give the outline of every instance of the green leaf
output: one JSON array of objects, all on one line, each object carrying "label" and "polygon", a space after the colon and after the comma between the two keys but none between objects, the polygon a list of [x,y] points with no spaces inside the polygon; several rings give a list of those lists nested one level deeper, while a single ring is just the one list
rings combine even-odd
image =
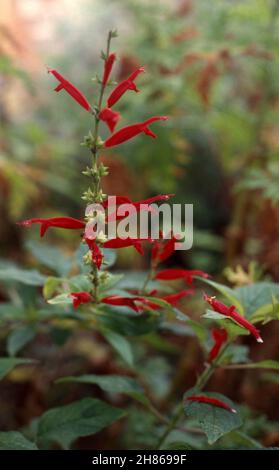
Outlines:
[{"label": "green leaf", "polygon": [[43,289],[43,295],[45,299],[50,299],[54,294],[57,290],[60,285],[61,285],[62,279],[57,277],[56,277],[51,276],[46,279]]},{"label": "green leaf", "polygon": [[222,356],[222,363],[229,364],[235,364],[244,363],[242,362],[248,363],[249,361],[249,349],[247,346],[243,345],[234,344],[230,344],[226,351],[225,352]]},{"label": "green leaf", "polygon": [[133,366],[134,361],[132,349],[130,344],[128,340],[123,336],[113,331],[109,330],[104,330],[103,333],[106,339],[111,345],[119,354],[124,361],[130,366]]},{"label": "green leaf", "polygon": [[267,372],[262,374],[261,377],[262,380],[277,384],[279,384],[279,374],[277,373]]},{"label": "green leaf", "polygon": [[[196,420],[197,420],[200,426],[205,433],[209,444],[213,444],[222,436],[231,431],[240,427],[242,423],[242,420],[238,412],[234,413],[224,409],[210,404],[191,401],[186,400],[187,396],[195,395],[201,393],[191,389],[184,396],[184,410],[187,416]],[[215,398],[221,400],[232,408],[236,409],[234,403],[226,397],[218,393],[201,392],[203,396]]]},{"label": "green leaf", "polygon": [[100,294],[105,292],[111,289],[121,281],[124,276],[123,274],[113,274],[106,272],[106,276],[104,282],[102,279],[99,290]]},{"label": "green leaf", "polygon": [[26,345],[35,337],[36,333],[35,329],[31,326],[24,326],[24,327],[14,330],[9,336],[7,342],[7,351],[10,356],[14,356]]},{"label": "green leaf", "polygon": [[257,322],[261,322],[264,324],[268,323],[270,321],[279,319],[279,303],[276,297],[272,293],[272,303],[263,305],[255,311],[251,317],[251,321],[255,323]]},{"label": "green leaf", "polygon": [[19,358],[0,358],[0,380],[1,380],[15,367],[21,365],[25,365],[34,363],[35,361],[31,359]]},{"label": "green leaf", "polygon": [[248,319],[259,309],[263,306],[267,304],[272,304],[273,298],[279,296],[279,284],[266,282],[260,282],[251,285],[240,287],[233,290],[235,294],[243,306],[245,315]]},{"label": "green leaf", "polygon": [[142,393],[143,390],[135,379],[126,376],[112,375],[99,375],[89,374],[91,375],[73,376],[65,377],[60,379],[56,381],[57,383],[74,382],[90,384],[95,384],[99,386],[103,390],[110,393],[118,393],[125,394],[129,395],[135,393]]},{"label": "green leaf", "polygon": [[232,431],[227,437],[234,442],[238,446],[237,449],[241,448],[248,449],[262,449],[263,447],[260,443],[245,433],[241,431],[237,430],[238,431]]},{"label": "green leaf", "polygon": [[[120,288],[127,290],[133,289],[137,289],[144,284],[144,283],[149,272],[145,271],[126,271],[123,278],[120,282],[118,286]],[[150,290],[163,288],[162,287],[162,285],[157,281],[151,281],[147,284]],[[167,292],[172,292],[171,288],[164,284],[164,291]]]},{"label": "green leaf", "polygon": [[15,431],[11,431],[7,432],[0,432],[0,450],[38,450],[37,446],[32,442],[25,438],[25,436],[19,432]]},{"label": "green leaf", "polygon": [[1,262],[0,265],[0,281],[5,282],[17,282],[28,285],[36,286],[40,286],[44,284],[46,277],[41,274],[35,270],[25,270],[18,267],[14,264]]},{"label": "green leaf", "polygon": [[89,280],[87,275],[83,274],[79,274],[68,279],[66,281],[68,284],[71,291],[71,292],[76,291],[84,291],[88,292],[90,291],[92,286],[90,280]]},{"label": "green leaf", "polygon": [[0,317],[9,319],[10,321],[11,318],[16,319],[21,319],[25,318],[25,310],[23,306],[19,306],[12,304],[14,303],[6,302],[2,302],[4,303],[0,303]]},{"label": "green leaf", "polygon": [[52,305],[61,304],[72,304],[72,300],[68,293],[62,293],[64,294],[60,294],[51,299],[50,298],[47,302]]},{"label": "green leaf", "polygon": [[231,319],[230,317],[219,313],[209,309],[207,309],[205,315],[204,313],[203,318],[215,320],[218,320]]},{"label": "green leaf", "polygon": [[125,336],[133,336],[144,335],[156,330],[157,330],[160,324],[160,317],[150,314],[139,315],[133,312],[129,308],[125,307],[118,307],[102,306],[102,315],[99,316],[99,321],[102,326],[118,333]]},{"label": "green leaf", "polygon": [[244,367],[248,369],[266,369],[279,370],[279,361],[276,361],[271,359],[269,360],[265,360],[254,363],[251,363],[243,364]]},{"label": "green leaf", "polygon": [[228,332],[230,336],[234,337],[242,335],[249,335],[250,333],[249,331],[242,327],[230,317],[211,310],[207,309],[205,315],[204,313],[203,318],[210,319],[217,321],[219,321],[220,325],[221,326],[225,328]]},{"label": "green leaf", "polygon": [[123,410],[111,406],[100,400],[89,398],[85,398],[70,404],[49,410],[39,419],[38,428],[38,438],[42,443],[55,442],[60,444],[64,449],[68,449],[77,438],[94,434],[100,431],[125,415]]},{"label": "green leaf", "polygon": [[26,247],[39,262],[43,265],[51,269],[56,272],[61,276],[65,276],[71,268],[72,262],[70,258],[66,257],[62,251],[52,246],[45,243],[38,242],[33,240],[26,243]]}]

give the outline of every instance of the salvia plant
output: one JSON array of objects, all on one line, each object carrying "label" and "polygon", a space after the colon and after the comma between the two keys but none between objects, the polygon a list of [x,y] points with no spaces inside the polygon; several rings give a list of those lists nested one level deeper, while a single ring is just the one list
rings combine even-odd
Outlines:
[{"label": "salvia plant", "polygon": [[[163,263],[173,256],[178,235],[173,232],[167,236],[160,230],[158,240],[146,237],[108,238],[105,232],[99,232],[93,236],[88,227],[101,217],[105,224],[112,220],[120,222],[125,221],[126,213],[108,212],[108,197],[102,190],[102,180],[110,171],[102,162],[102,152],[143,134],[154,139],[156,135],[150,126],[159,121],[167,121],[165,116],[147,117],[144,121],[118,128],[121,117],[116,104],[130,92],[138,92],[138,83],[145,68],[139,67],[124,80],[116,84],[110,79],[117,55],[111,49],[111,42],[117,35],[115,31],[109,31],[106,50],[101,55],[104,64],[102,77],[95,80],[99,95],[92,106],[82,92],[56,70],[47,70],[58,82],[55,92],[65,91],[93,118],[94,124],[82,144],[90,151],[91,163],[83,172],[89,183],[82,197],[86,205],[84,219],[68,217],[32,218],[19,223],[25,226],[39,224],[42,238],[50,227],[77,230],[82,240],[76,255],[80,272],[68,278],[69,264],[52,246],[45,251],[39,248],[38,258],[57,272],[57,277],[46,278],[35,271],[10,269],[6,274],[18,282],[21,277],[31,286],[44,284],[43,292],[49,306],[29,311],[25,319],[19,316],[12,325],[8,343],[9,357],[0,359],[0,379],[8,375],[16,366],[40,368],[40,361],[24,357],[16,357],[18,352],[31,341],[39,330],[38,325],[61,324],[69,329],[94,330],[112,347],[124,364],[119,374],[92,374],[68,376],[61,375],[56,382],[67,391],[77,383],[98,386],[114,404],[120,404],[114,396],[126,396],[133,403],[132,408],[122,408],[90,396],[48,410],[29,426],[20,431],[0,432],[0,448],[48,449],[57,445],[68,450],[79,437],[90,436],[115,423],[117,430],[124,430],[121,445],[132,448],[136,446],[157,449],[250,448],[263,448],[251,431],[251,416],[247,409],[232,402],[230,398],[214,391],[207,391],[208,384],[217,369],[230,374],[230,369],[279,369],[279,363],[273,360],[251,361],[248,356],[248,348],[237,343],[241,335],[250,335],[260,349],[264,338],[256,324],[265,323],[279,318],[278,299],[279,285],[269,282],[255,282],[251,279],[240,287],[231,288],[213,281],[208,274],[198,269],[164,268]],[[171,349],[159,334],[164,330],[179,334],[184,338],[195,336],[204,352],[204,363],[202,369],[198,368],[196,381],[180,400],[165,388],[160,362],[152,369],[151,378],[147,368],[135,364],[135,357],[142,354],[141,344],[136,342],[133,349],[128,338],[147,337],[166,353]],[[129,247],[143,256],[145,244],[151,256],[150,269],[144,276],[130,274],[125,278],[122,274],[110,272],[117,250]],[[155,196],[142,201],[131,201],[127,195],[115,195],[116,207],[129,203],[135,213],[152,211],[151,203],[169,200],[171,194]],[[196,293],[197,282],[204,287],[198,294],[206,312],[201,321],[187,315],[178,306],[181,302],[193,306],[192,296]],[[110,137],[103,140],[99,133],[101,121],[107,125]],[[92,208],[92,204],[98,204],[104,211],[100,213]]]}]

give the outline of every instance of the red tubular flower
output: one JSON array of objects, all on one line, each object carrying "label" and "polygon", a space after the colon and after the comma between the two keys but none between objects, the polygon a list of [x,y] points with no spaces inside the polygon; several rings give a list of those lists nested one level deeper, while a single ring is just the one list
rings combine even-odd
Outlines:
[{"label": "red tubular flower", "polygon": [[[126,212],[130,214],[129,215],[133,212],[137,212],[145,210],[148,211],[153,212],[153,209],[151,207],[147,207],[152,203],[157,201],[168,200],[174,194],[169,194],[171,195],[159,195],[148,199],[135,202],[133,202],[128,198],[125,196],[116,196],[116,205],[129,204],[134,207],[134,211],[131,211],[132,207]],[[117,214],[117,211],[112,213],[107,216],[107,220],[108,222],[118,220],[120,220],[126,217],[126,215],[121,215]],[[105,203],[103,203],[103,207],[106,208],[108,207],[108,201],[105,201]]]},{"label": "red tubular flower", "polygon": [[214,344],[209,352],[208,358],[211,363],[218,355],[223,343],[227,341],[228,337],[227,331],[224,329],[220,329],[214,328],[211,333],[214,340]]},{"label": "red tubular flower", "polygon": [[94,264],[95,264],[98,269],[100,269],[103,259],[103,255],[98,245],[95,243],[92,250],[92,260]]},{"label": "red tubular flower", "polygon": [[61,91],[63,88],[70,95],[71,95],[73,99],[79,103],[83,108],[90,112],[92,111],[91,105],[89,103],[84,95],[71,83],[67,80],[59,73],[56,70],[52,69],[48,69],[48,73],[52,73],[54,76],[60,83],[54,90],[57,92]]},{"label": "red tubular flower", "polygon": [[111,53],[107,58],[105,61],[104,68],[103,76],[102,80],[102,84],[104,87],[107,83],[110,76],[111,71],[114,63],[116,59],[116,55],[115,53]]},{"label": "red tubular flower", "polygon": [[133,206],[134,204],[137,208],[138,207],[141,205],[147,204],[149,205],[155,202],[160,201],[166,201],[170,199],[170,197],[172,197],[175,195],[173,194],[169,194],[165,195],[159,195],[152,197],[148,199],[142,200],[137,202],[133,202]]},{"label": "red tubular flower", "polygon": [[140,240],[128,238],[126,239],[117,238],[109,240],[103,244],[104,248],[122,248],[132,246],[142,255],[144,254],[143,249],[141,243],[142,240]]},{"label": "red tubular flower", "polygon": [[[128,203],[138,206],[141,204],[150,204],[154,202],[165,200],[168,200],[169,198],[174,196],[176,194],[169,194],[165,195],[158,195],[151,198],[135,202],[133,202],[126,196],[115,196],[115,202],[117,206],[120,205]],[[108,203],[109,201],[108,199],[102,203],[103,207],[106,208],[108,207]]]},{"label": "red tubular flower", "polygon": [[137,297],[124,297],[116,295],[112,295],[104,298],[100,301],[103,303],[118,306],[126,306],[131,308],[139,314],[140,310],[138,306],[134,303],[140,299]]},{"label": "red tubular flower", "polygon": [[[115,202],[117,206],[119,205],[128,203],[132,203],[132,201],[126,196],[115,196]],[[102,204],[102,206],[106,209],[108,206],[109,201],[107,198]]]},{"label": "red tubular flower", "polygon": [[109,108],[103,108],[99,114],[99,118],[106,123],[111,132],[113,132],[115,127],[120,119],[120,113],[117,112],[112,110]]},{"label": "red tubular flower", "polygon": [[158,262],[162,262],[169,258],[173,253],[175,249],[175,243],[180,239],[179,235],[175,235],[171,232],[171,238],[166,240],[164,243],[163,234],[160,238],[160,241],[155,240],[153,243],[153,246],[151,254],[152,260],[153,260],[158,263]]},{"label": "red tubular flower", "polygon": [[[183,290],[174,294],[170,294],[165,296],[160,297],[160,299],[165,301],[169,303],[170,305],[175,306],[177,305],[178,301],[182,298],[186,296],[193,295],[194,291],[195,290],[189,289],[187,290]],[[151,300],[143,298],[142,297],[141,301],[150,308],[154,310],[157,310],[163,307],[159,306],[161,305],[156,304]],[[152,295],[156,295],[156,291],[154,291]]]},{"label": "red tubular flower", "polygon": [[125,142],[135,137],[142,132],[151,137],[156,139],[156,135],[151,131],[148,126],[152,123],[156,121],[162,120],[164,121],[168,119],[166,116],[157,116],[152,117],[145,121],[131,125],[126,126],[122,128],[115,133],[106,140],[104,144],[105,147],[111,147],[116,146]]},{"label": "red tubular flower", "polygon": [[96,266],[99,270],[102,264],[103,258],[104,257],[102,252],[100,248],[97,244],[95,240],[96,239],[89,239],[85,237],[84,236],[84,240],[85,240],[92,255],[92,260],[95,266]]},{"label": "red tubular flower", "polygon": [[215,406],[221,408],[222,408],[230,412],[234,413],[238,412],[236,410],[232,408],[224,402],[220,400],[215,398],[209,397],[202,395],[194,395],[196,396],[192,396],[186,397],[186,400],[196,402],[203,403]]},{"label": "red tubular flower", "polygon": [[136,69],[127,79],[119,83],[114,89],[109,96],[107,101],[107,105],[108,107],[112,107],[122,96],[126,91],[131,90],[137,92],[139,91],[136,86],[134,82],[134,81],[140,73],[144,72],[145,71],[144,67],[139,67],[141,68]]},{"label": "red tubular flower", "polygon": [[91,296],[88,292],[73,292],[75,293],[70,293],[69,295],[73,300],[73,304],[74,308],[78,308],[79,305],[82,304],[91,302],[93,300]]},{"label": "red tubular flower", "polygon": [[169,280],[184,279],[187,284],[191,285],[193,282],[193,276],[199,276],[204,278],[208,278],[209,276],[208,274],[202,271],[198,270],[175,269],[165,269],[156,274],[156,279],[159,280]]},{"label": "red tubular flower", "polygon": [[263,343],[259,330],[246,319],[236,311],[236,307],[233,305],[230,307],[228,307],[224,304],[218,301],[215,297],[211,297],[204,293],[204,300],[209,303],[213,310],[230,318],[234,320],[237,324],[246,329],[254,336],[259,343]]},{"label": "red tubular flower", "polygon": [[69,229],[83,229],[85,226],[85,222],[71,217],[56,217],[52,218],[34,218],[22,221],[16,224],[21,225],[28,226],[37,223],[41,224],[40,235],[42,238],[49,227],[53,227]]}]

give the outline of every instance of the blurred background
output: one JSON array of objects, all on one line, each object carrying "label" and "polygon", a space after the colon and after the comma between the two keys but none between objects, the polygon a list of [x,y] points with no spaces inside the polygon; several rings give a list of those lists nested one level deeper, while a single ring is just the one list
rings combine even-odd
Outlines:
[{"label": "blurred background", "polygon": [[[79,196],[87,187],[81,172],[88,163],[88,152],[79,144],[88,131],[88,115],[65,94],[54,94],[55,79],[47,74],[46,65],[55,68],[81,89],[90,101],[94,100],[97,85],[91,80],[102,71],[102,63],[99,59],[100,51],[104,47],[108,30],[117,28],[119,36],[112,45],[118,57],[115,73],[116,81],[124,78],[139,65],[145,65],[146,73],[137,80],[141,94],[127,93],[117,108],[122,114],[122,125],[143,120],[152,115],[169,115],[168,125],[157,126],[158,139],[153,142],[142,136],[104,155],[104,161],[110,168],[110,176],[105,179],[105,191],[110,194],[127,195],[135,200],[159,194],[175,193],[174,202],[194,204],[194,248],[188,252],[178,252],[170,263],[181,267],[201,269],[214,275],[216,279],[240,286],[261,279],[279,282],[279,120],[279,51],[278,30],[279,2],[275,0],[160,0],[153,2],[141,0],[1,0],[0,5],[0,255],[0,302],[5,303],[9,297],[15,304],[22,295],[30,305],[35,283],[15,288],[4,283],[8,268],[16,280],[24,275],[23,267],[39,268],[48,275],[52,267],[45,262],[37,230],[21,230],[15,224],[20,219],[65,215],[80,218],[84,212],[84,203]],[[15,382],[21,383],[20,393],[8,385],[3,397],[7,410],[0,429],[9,429],[25,423],[30,415],[41,411],[52,398],[48,388],[52,378],[26,380],[15,376]],[[229,393],[233,389],[237,399],[256,407],[272,419],[275,414],[274,405],[278,392],[278,377],[261,380],[238,371],[230,374],[230,381],[222,374],[215,379],[215,388],[220,387]],[[61,230],[52,230],[47,235],[44,246],[61,248],[64,256],[71,255],[76,248],[77,235]],[[149,253],[142,260],[130,250],[120,252],[115,269],[147,269]],[[189,340],[187,361],[181,358],[181,375],[187,370],[190,384],[201,357],[197,345]],[[278,327],[267,325],[268,340],[265,344],[267,357],[278,358]],[[94,369],[111,371],[104,349],[91,345]],[[278,445],[278,434],[272,428],[266,437],[268,445]],[[162,374],[168,375],[167,364],[161,364]],[[12,393],[17,406],[8,402]],[[24,402],[25,410],[18,411]]]}]

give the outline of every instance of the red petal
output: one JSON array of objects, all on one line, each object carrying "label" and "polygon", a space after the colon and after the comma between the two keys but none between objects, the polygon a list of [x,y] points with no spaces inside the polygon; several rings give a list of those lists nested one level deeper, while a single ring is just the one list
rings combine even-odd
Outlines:
[{"label": "red petal", "polygon": [[92,301],[92,299],[91,295],[87,292],[76,292],[74,293],[70,293],[69,295],[73,300],[73,304],[74,308],[77,308],[80,304],[87,303]]},{"label": "red petal", "polygon": [[116,55],[115,53],[111,53],[107,59],[105,61],[103,77],[102,82],[103,86],[106,85],[107,82],[110,76],[111,71],[114,63],[116,59]]},{"label": "red petal", "polygon": [[204,300],[207,301],[214,311],[227,316],[231,318],[238,324],[249,331],[249,332],[256,338],[257,342],[263,343],[259,330],[246,319],[241,315],[237,312],[235,306],[228,307],[224,304],[219,301],[214,297],[211,297],[204,293]]},{"label": "red petal", "polygon": [[123,143],[128,140],[135,137],[142,132],[146,132],[148,125],[156,121],[162,120],[166,120],[168,118],[164,116],[162,117],[153,117],[141,123],[134,123],[136,124],[126,126],[120,129],[105,141],[105,147],[110,147],[118,145]]},{"label": "red petal", "polygon": [[127,90],[131,90],[138,91],[134,83],[133,82],[142,71],[143,73],[145,68],[141,67],[135,71],[125,80],[119,83],[112,91],[108,98],[107,103],[108,107],[112,107],[122,96]]},{"label": "red petal", "polygon": [[227,331],[224,329],[216,329],[216,328],[212,330],[212,335],[214,340],[214,344],[209,352],[209,361],[211,362],[217,357],[222,346],[225,341],[226,343],[228,336]]},{"label": "red petal", "polygon": [[55,91],[59,91],[63,89],[65,89],[66,92],[71,95],[73,99],[79,103],[82,107],[88,111],[92,111],[91,105],[89,103],[86,98],[79,89],[76,88],[72,83],[67,80],[59,73],[56,70],[52,69],[48,69],[48,73],[52,73],[54,76],[60,83],[55,89]]},{"label": "red petal", "polygon": [[29,226],[35,223],[39,223],[42,224],[41,227],[41,236],[43,236],[49,227],[54,227],[68,229],[83,229],[85,226],[85,222],[74,218],[68,217],[55,217],[53,218],[34,218],[18,222],[19,225]]},{"label": "red petal", "polygon": [[101,302],[104,303],[112,305],[121,306],[127,306],[133,309],[134,311],[139,312],[139,309],[135,302],[135,301],[139,299],[136,296],[135,298],[116,296],[118,295],[111,295],[113,296],[109,296],[102,299]]},{"label": "red petal", "polygon": [[120,119],[120,113],[117,112],[112,110],[109,108],[104,108],[99,114],[99,118],[106,123],[109,128],[111,132],[113,132],[115,127]]},{"label": "red petal", "polygon": [[193,276],[197,275],[199,276],[206,277],[206,279],[209,275],[208,274],[198,270],[173,269],[168,269],[161,271],[156,275],[156,279],[161,280],[167,280],[184,279],[186,283],[191,284],[192,284],[193,280]]},{"label": "red petal", "polygon": [[144,254],[143,251],[141,244],[141,240],[129,239],[131,238],[123,239],[118,238],[110,240],[109,240],[102,245],[106,248],[122,248],[132,246],[134,246],[137,251],[142,255]]},{"label": "red petal", "polygon": [[200,395],[198,396],[192,396],[186,397],[186,400],[191,401],[193,401],[208,404],[225,409],[226,410],[233,413],[236,413],[236,410],[232,408],[228,405],[222,401],[218,399],[210,397]]}]

